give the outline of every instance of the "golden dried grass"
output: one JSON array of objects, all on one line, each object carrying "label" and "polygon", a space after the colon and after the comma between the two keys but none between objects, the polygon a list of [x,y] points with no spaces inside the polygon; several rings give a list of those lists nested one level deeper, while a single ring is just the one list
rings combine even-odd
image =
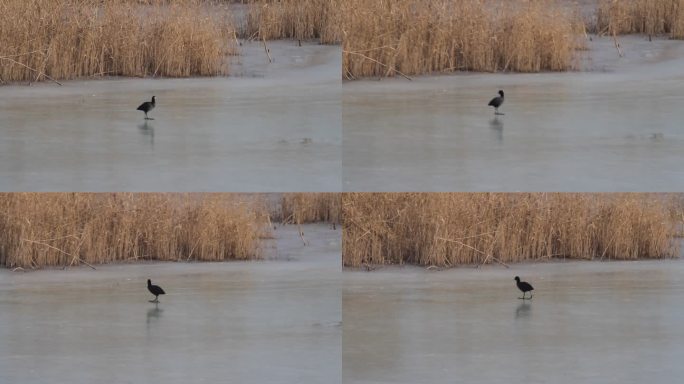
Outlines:
[{"label": "golden dried grass", "polygon": [[343,76],[348,79],[370,76],[386,76],[422,74],[437,72],[470,71],[496,72],[503,71],[530,72],[570,70],[578,66],[574,51],[583,47],[584,24],[577,13],[550,0],[500,2],[485,0],[386,0],[382,1],[348,0],[343,3]]},{"label": "golden dried grass", "polygon": [[611,35],[620,34],[642,33],[650,35],[666,34],[675,39],[684,39],[684,0],[601,0],[597,12],[597,32]]},{"label": "golden dried grass", "polygon": [[284,223],[293,224],[300,224],[321,222],[336,223],[340,223],[341,207],[341,193],[284,193],[280,201],[279,208],[274,214],[276,220]]},{"label": "golden dried grass", "polygon": [[259,239],[269,234],[268,213],[258,202],[230,194],[118,193],[0,193],[0,266],[31,268],[74,265],[82,261],[92,264],[134,260],[207,261],[246,260],[260,257]]},{"label": "golden dried grass", "polygon": [[211,13],[203,0],[182,0],[170,2],[155,0],[145,2],[121,0],[104,1],[92,0],[0,0],[0,82],[37,81],[47,78],[62,79],[102,75],[179,77],[220,75],[228,73],[228,61],[225,56],[237,53],[230,15]]},{"label": "golden dried grass", "polygon": [[335,44],[341,42],[341,5],[345,0],[252,0],[247,18],[245,30],[240,34],[244,37],[270,40],[279,39],[295,39],[302,40],[317,39],[323,44]]},{"label": "golden dried grass", "polygon": [[343,201],[343,265],[353,267],[369,264],[411,264],[446,267],[464,264],[480,264],[498,261],[504,263],[547,260],[557,258],[596,260],[624,260],[672,257],[678,256],[678,244],[674,239],[680,223],[672,214],[676,207],[671,196],[647,194],[596,194],[528,193],[524,194],[484,193],[344,193]]}]

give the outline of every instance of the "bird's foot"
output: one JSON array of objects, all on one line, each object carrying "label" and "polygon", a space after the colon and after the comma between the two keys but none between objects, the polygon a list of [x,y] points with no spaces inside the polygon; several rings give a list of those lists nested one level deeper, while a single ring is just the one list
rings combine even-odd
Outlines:
[{"label": "bird's foot", "polygon": [[518,299],[524,300],[528,299],[525,297],[519,297]]},{"label": "bird's foot", "polygon": [[145,120],[154,120],[154,118],[152,118],[146,117]]}]

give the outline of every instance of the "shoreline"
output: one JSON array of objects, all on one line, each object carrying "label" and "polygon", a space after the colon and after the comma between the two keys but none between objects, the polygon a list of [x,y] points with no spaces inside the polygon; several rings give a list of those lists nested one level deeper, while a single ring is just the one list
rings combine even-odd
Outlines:
[{"label": "shoreline", "polygon": [[545,261],[536,261],[513,263],[507,264],[508,267],[495,262],[488,264],[461,264],[449,267],[425,266],[413,264],[377,264],[366,266],[355,267],[347,266],[342,266],[343,273],[347,272],[354,273],[358,272],[391,273],[405,272],[406,273],[414,272],[418,273],[423,272],[427,273],[457,271],[480,271],[484,272],[497,271],[514,271],[528,267],[545,266],[554,267],[568,265],[584,265],[599,264],[603,265],[618,264],[632,265],[637,264],[645,265],[652,264],[675,263],[682,262],[684,259],[681,255],[678,257],[648,258],[632,260],[604,260],[556,259]]},{"label": "shoreline", "polygon": [[60,86],[49,80],[43,80],[35,82],[25,82],[17,81],[0,83],[0,97],[3,89],[10,89],[14,90],[25,88],[41,90],[47,88],[55,88],[59,89],[99,82],[110,83],[125,83],[141,81],[168,82],[172,88],[174,82],[221,82],[225,81],[236,82],[252,82],[256,85],[271,86],[290,83],[300,85],[312,83],[319,84],[329,82],[337,78],[330,73],[341,71],[341,45],[327,45],[318,43],[314,40],[303,41],[300,47],[295,40],[282,39],[267,42],[272,62],[270,62],[264,50],[262,41],[244,41],[240,48],[240,55],[230,56],[226,59],[230,61],[231,73],[224,75],[177,77],[89,76],[65,80],[59,80]]},{"label": "shoreline", "polygon": [[[661,36],[650,41],[646,35],[629,35],[617,36],[624,56],[620,57],[615,48],[612,38],[608,36],[589,35],[591,40],[587,41],[588,49],[579,54],[578,60],[582,62],[578,70],[558,71],[522,72],[509,71],[505,72],[487,72],[467,71],[439,72],[410,76],[412,80],[408,80],[400,76],[388,77],[360,77],[354,80],[344,79],[342,83],[346,86],[353,84],[388,83],[413,84],[415,88],[432,79],[462,78],[481,83],[482,77],[499,77],[508,79],[515,78],[532,78],[576,76],[580,75],[597,77],[601,74],[601,80],[630,80],[622,77],[638,73],[646,78],[660,79],[667,76],[684,77],[684,41],[669,39]],[[643,74],[644,70],[651,70],[651,73]]]},{"label": "shoreline", "polygon": [[269,269],[274,266],[285,271],[294,271],[302,268],[325,269],[338,267],[339,254],[333,249],[341,243],[341,229],[332,230],[327,223],[314,223],[310,224],[301,224],[308,244],[304,246],[298,234],[297,225],[280,225],[273,233],[274,238],[261,238],[259,247],[261,258],[246,260],[202,261],[191,260],[187,261],[153,260],[125,261],[102,264],[93,264],[96,270],[86,265],[81,264],[68,267],[46,266],[34,269],[25,268],[21,270],[17,268],[0,267],[0,281],[4,277],[34,275],[38,278],[51,275],[58,276],[55,281],[62,282],[61,278],[66,276],[85,279],[118,278],[137,267],[141,270],[155,269],[160,273],[174,276],[191,274],[218,273],[253,268],[262,268]]}]

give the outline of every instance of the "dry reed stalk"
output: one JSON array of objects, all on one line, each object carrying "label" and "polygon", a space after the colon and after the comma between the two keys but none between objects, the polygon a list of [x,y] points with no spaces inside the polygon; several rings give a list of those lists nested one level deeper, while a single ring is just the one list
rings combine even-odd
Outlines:
[{"label": "dry reed stalk", "polygon": [[45,266],[67,266],[80,263],[99,264],[130,260],[216,261],[253,259],[260,257],[259,239],[269,234],[268,212],[255,201],[231,194],[118,193],[104,194],[82,193],[0,193],[0,265],[12,268],[39,268]]},{"label": "dry reed stalk", "polygon": [[300,224],[320,222],[339,223],[341,212],[341,194],[337,193],[284,193],[280,201],[278,209],[273,212],[274,220],[289,224]]},{"label": "dry reed stalk", "polygon": [[211,14],[211,4],[198,0],[180,0],[172,2],[153,0],[145,2],[120,0],[105,1],[93,0],[0,0],[0,78],[5,82],[50,79],[71,79],[79,77],[104,75],[185,77],[190,76],[214,76],[228,73],[226,56],[238,53],[235,43],[230,37],[235,34],[228,14]]},{"label": "dry reed stalk", "polygon": [[639,33],[643,33],[650,36],[662,34],[666,34],[675,39],[684,39],[684,0],[601,0],[597,12],[596,32],[609,35]]},{"label": "dry reed stalk", "polygon": [[577,66],[576,50],[583,48],[584,25],[577,13],[550,0],[501,2],[485,0],[392,0],[378,1],[350,0],[343,3],[343,74],[348,79],[370,76],[385,76],[423,74],[436,72],[473,71],[495,72],[502,71],[530,72],[571,70]]},{"label": "dry reed stalk", "polygon": [[245,28],[241,32],[242,37],[271,40],[278,39],[295,39],[302,40],[317,39],[323,44],[335,44],[341,42],[340,25],[341,16],[340,7],[344,0],[251,0],[251,6],[247,16]]},{"label": "dry reed stalk", "polygon": [[683,223],[673,212],[681,213],[681,195],[677,200],[666,195],[648,194],[576,194],[430,193],[344,193],[343,198],[343,265],[353,267],[377,264],[414,264],[428,266],[448,267],[465,264],[505,263],[546,260],[560,258],[595,260],[618,260],[673,257],[678,256],[678,243],[673,239]]}]

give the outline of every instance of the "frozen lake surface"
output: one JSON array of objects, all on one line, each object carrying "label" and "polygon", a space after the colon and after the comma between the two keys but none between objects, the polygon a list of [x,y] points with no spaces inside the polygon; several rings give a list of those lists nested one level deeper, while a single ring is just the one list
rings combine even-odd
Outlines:
[{"label": "frozen lake surface", "polygon": [[[241,49],[243,55],[234,59],[230,77],[178,79],[124,79],[68,81],[61,87],[48,82],[28,86],[22,85],[0,87],[0,191],[223,191],[244,192],[337,191],[341,190],[341,47],[307,43],[300,47],[293,41],[268,42],[274,62],[270,64],[261,44],[245,42]],[[150,114],[155,120],[145,121],[137,106],[153,96],[157,96],[157,106]]]},{"label": "frozen lake surface", "polygon": [[[346,82],[343,87],[343,187],[345,191],[645,191],[684,190],[684,171],[681,166],[684,161],[684,107],[684,42],[661,40],[650,42],[644,37],[620,37],[625,56],[619,59],[610,39],[594,37],[588,59],[583,60],[584,72],[531,74],[465,74],[419,77],[410,82],[402,78]],[[506,115],[494,117],[493,108],[486,106],[500,88],[506,92],[506,100],[500,111]]]},{"label": "frozen lake surface", "polygon": [[[344,272],[343,277],[343,382],[360,384],[399,383],[499,383],[515,384],[558,383],[672,383],[684,376],[684,310],[681,304],[684,293],[684,262],[677,260],[634,262],[581,262],[515,265],[510,269],[487,267],[483,269],[463,268],[434,272],[415,267],[387,268],[372,272]],[[512,278],[517,275],[535,286],[534,298],[523,302]]]},{"label": "frozen lake surface", "polygon": [[[7,383],[217,383],[339,383],[341,374],[341,340],[340,233],[322,225],[304,226],[308,246],[303,246],[295,227],[279,227],[275,234],[278,238],[276,246],[266,249],[270,261],[213,263],[166,263],[99,266],[97,272],[86,268],[73,268],[69,270],[45,270],[25,273],[0,270],[0,383]],[[167,291],[158,305],[147,302],[154,297],[146,289],[147,277]]]}]

